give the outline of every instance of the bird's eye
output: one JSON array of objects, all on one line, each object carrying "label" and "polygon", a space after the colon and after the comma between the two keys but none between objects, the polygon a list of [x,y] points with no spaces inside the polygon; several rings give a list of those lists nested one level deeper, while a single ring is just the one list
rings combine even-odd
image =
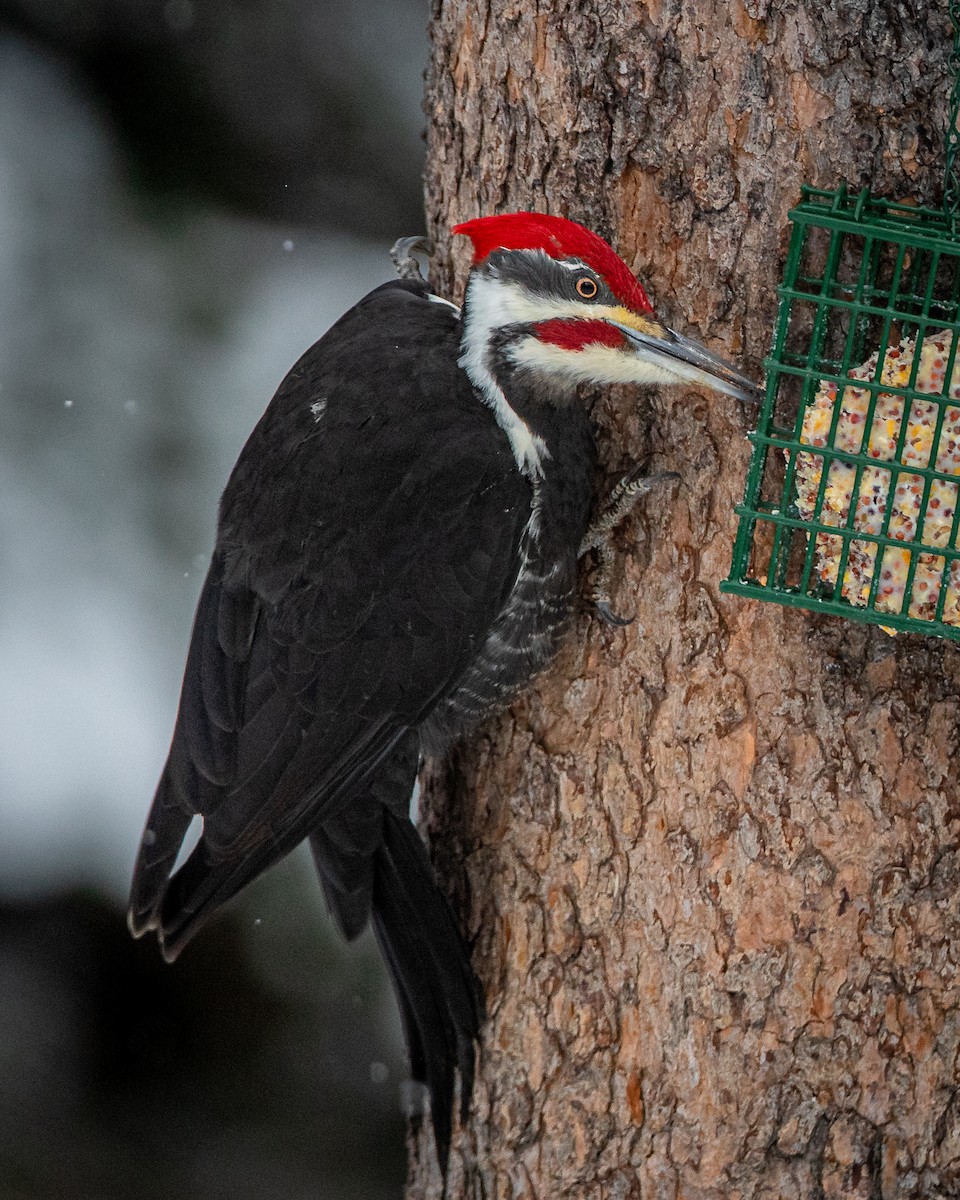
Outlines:
[{"label": "bird's eye", "polygon": [[581,298],[588,300],[595,298],[598,292],[598,286],[595,280],[589,276],[583,276],[576,280],[575,288]]}]

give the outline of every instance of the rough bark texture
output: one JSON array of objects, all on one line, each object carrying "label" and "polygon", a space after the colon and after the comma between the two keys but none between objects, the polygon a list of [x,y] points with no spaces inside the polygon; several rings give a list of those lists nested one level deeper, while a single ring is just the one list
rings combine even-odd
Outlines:
[{"label": "rough bark texture", "polygon": [[[733,400],[687,392],[598,396],[593,409],[610,475],[637,459],[683,476],[621,529],[623,575],[615,603],[638,618],[627,631],[610,631],[582,613],[560,659],[527,699],[488,726],[426,783],[437,864],[460,903],[490,1007],[472,1116],[455,1144],[448,1194],[453,1198],[891,1198],[960,1196],[960,821],[957,698],[960,656],[954,646],[722,596],[746,463],[749,416]],[[647,283],[663,315],[756,372],[769,346],[789,208],[802,182],[872,184],[878,193],[939,203],[949,24],[944,9],[915,0],[641,2],[439,0],[433,22],[427,209],[439,246],[434,276],[453,293],[465,274],[467,251],[444,234],[452,220],[524,206],[570,215],[608,236]],[[439,1177],[422,1134],[412,1166],[410,1197],[439,1196]]]}]

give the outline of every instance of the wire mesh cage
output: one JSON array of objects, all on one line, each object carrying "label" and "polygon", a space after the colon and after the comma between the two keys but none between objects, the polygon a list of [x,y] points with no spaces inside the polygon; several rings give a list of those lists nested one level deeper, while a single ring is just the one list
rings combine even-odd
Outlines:
[{"label": "wire mesh cage", "polygon": [[804,188],[801,203],[791,212],[792,230],[771,357],[766,362],[766,393],[758,427],[749,437],[754,446],[729,577],[721,590],[881,624],[891,632],[912,630],[960,639],[960,361],[956,361],[960,319],[960,240],[952,214],[872,198],[869,194]]}]

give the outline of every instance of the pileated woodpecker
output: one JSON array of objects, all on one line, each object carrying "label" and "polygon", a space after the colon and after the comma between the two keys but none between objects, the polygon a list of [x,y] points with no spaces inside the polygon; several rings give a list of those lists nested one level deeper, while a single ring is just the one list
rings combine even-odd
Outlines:
[{"label": "pileated woodpecker", "polygon": [[[454,737],[512,698],[551,657],[571,612],[580,547],[600,543],[604,518],[590,531],[595,475],[594,442],[578,383],[692,383],[750,399],[754,385],[722,360],[662,324],[629,268],[598,235],[560,217],[518,213],[468,221],[453,230],[472,239],[475,254],[462,313],[415,277],[384,284],[346,313],[291,369],[250,437],[222,495],[216,546],[198,604],[172,746],[147,820],[132,885],[128,924],[136,937],[154,929],[169,961],[221,905],[304,839],[309,840],[329,909],[348,940],[371,921],[396,990],[415,1077],[428,1084],[437,1152],[445,1170],[451,1132],[455,1072],[459,1070],[464,1111],[471,1092],[482,1001],[468,955],[408,812],[421,756],[442,754]],[[198,813],[203,835],[182,866],[173,870],[184,835]],[[621,491],[617,512],[641,486],[634,478]]]}]

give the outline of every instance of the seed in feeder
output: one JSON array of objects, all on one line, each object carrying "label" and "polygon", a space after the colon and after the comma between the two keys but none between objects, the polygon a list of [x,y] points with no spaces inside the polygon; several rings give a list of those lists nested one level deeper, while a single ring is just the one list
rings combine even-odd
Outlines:
[{"label": "seed in feeder", "polygon": [[[960,548],[960,531],[952,537],[959,485],[939,478],[931,481],[921,525],[924,479],[899,467],[934,468],[943,474],[960,476],[960,406],[931,398],[908,403],[900,393],[848,385],[838,392],[837,383],[824,380],[804,414],[800,443],[817,449],[829,447],[842,455],[867,455],[874,464],[862,467],[857,485],[857,465],[841,458],[830,459],[825,482],[823,454],[798,452],[795,479],[798,514],[805,520],[903,541],[918,539],[931,548]],[[934,620],[945,574],[945,558],[940,555],[919,552],[913,568],[911,551],[892,546],[884,548],[873,606],[880,612],[902,613],[911,568],[913,572],[907,616],[919,619]],[[860,607],[868,605],[877,567],[877,543],[861,539],[847,539],[828,533],[816,534],[815,568],[821,580],[834,589],[840,579],[841,596]],[[945,379],[953,334],[947,331],[928,336],[920,345],[913,390],[937,397],[960,398],[960,351],[956,356],[947,390]],[[850,379],[908,389],[916,357],[914,340],[887,349],[878,377],[878,353],[848,372]],[[946,572],[947,591],[941,620],[960,627],[960,560],[952,560]]]}]

